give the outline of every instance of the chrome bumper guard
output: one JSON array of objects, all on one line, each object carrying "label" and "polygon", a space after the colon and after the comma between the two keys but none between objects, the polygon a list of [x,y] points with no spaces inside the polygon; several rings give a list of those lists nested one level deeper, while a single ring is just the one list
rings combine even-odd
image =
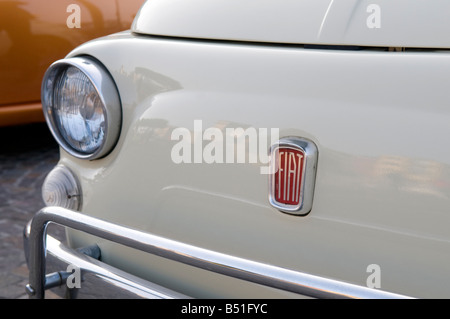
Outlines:
[{"label": "chrome bumper guard", "polygon": [[[204,249],[125,227],[79,213],[58,207],[46,207],[39,211],[25,230],[25,248],[29,264],[29,283],[26,288],[30,298],[44,298],[46,289],[62,284],[69,274],[62,272],[46,275],[46,258],[54,257],[58,260],[66,263],[75,265],[81,269],[83,274],[90,274],[94,277],[108,283],[116,289],[125,290],[130,297],[157,298],[188,298],[187,296],[174,292],[119,270],[85,254],[66,247],[55,239],[47,235],[47,226],[50,222],[78,230],[120,244],[152,254],[189,265],[217,273],[251,282],[316,298],[360,298],[377,299],[408,298],[408,297],[379,290],[324,278],[228,255]],[[97,254],[95,246],[92,250]]]}]

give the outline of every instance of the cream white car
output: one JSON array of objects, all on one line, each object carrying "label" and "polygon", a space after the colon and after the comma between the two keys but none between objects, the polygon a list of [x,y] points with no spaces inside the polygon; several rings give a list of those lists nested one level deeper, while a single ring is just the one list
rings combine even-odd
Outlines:
[{"label": "cream white car", "polygon": [[[432,1],[346,0],[150,0],[143,5],[130,30],[85,43],[48,69],[42,85],[42,100],[48,125],[61,147],[61,160],[43,184],[43,196],[47,206],[38,212],[25,231],[31,278],[27,290],[32,298],[43,298],[47,288],[61,285],[81,294],[92,280],[107,286],[100,297],[127,296],[153,298],[292,298],[310,297],[393,298],[450,298],[450,144],[450,37],[450,2],[443,0]],[[67,227],[67,246],[46,234],[46,225],[53,222]],[[83,279],[79,287],[68,287],[75,282],[73,269],[79,269]],[[53,263],[63,264],[54,273],[48,271]]]}]

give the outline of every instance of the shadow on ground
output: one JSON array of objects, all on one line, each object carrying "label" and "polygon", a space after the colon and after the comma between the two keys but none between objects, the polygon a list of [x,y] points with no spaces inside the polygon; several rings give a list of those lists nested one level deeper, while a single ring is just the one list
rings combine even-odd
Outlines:
[{"label": "shadow on ground", "polygon": [[0,298],[14,299],[27,297],[24,286],[28,283],[28,271],[23,250],[22,232],[25,225],[39,209],[43,207],[43,202],[41,196],[41,186],[47,174],[57,162],[59,157],[58,147],[44,122],[30,125],[0,128]]}]

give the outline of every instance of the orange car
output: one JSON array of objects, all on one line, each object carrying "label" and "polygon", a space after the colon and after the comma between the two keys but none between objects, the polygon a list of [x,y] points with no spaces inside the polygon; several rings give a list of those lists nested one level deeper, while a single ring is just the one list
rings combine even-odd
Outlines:
[{"label": "orange car", "polygon": [[0,126],[23,124],[44,121],[44,117],[41,109],[40,96],[41,81],[46,70],[52,62],[62,58],[78,45],[91,39],[128,29],[144,0],[6,0],[0,0]]}]

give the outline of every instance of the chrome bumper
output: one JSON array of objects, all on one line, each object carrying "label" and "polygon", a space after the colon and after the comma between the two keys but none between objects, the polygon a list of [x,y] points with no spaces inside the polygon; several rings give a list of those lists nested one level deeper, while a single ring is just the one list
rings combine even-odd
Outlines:
[{"label": "chrome bumper", "polygon": [[[30,298],[44,298],[46,289],[64,283],[68,275],[65,271],[46,275],[46,263],[47,259],[55,258],[58,262],[74,265],[81,269],[82,277],[88,276],[110,286],[106,291],[115,293],[121,290],[129,297],[158,298],[187,298],[187,296],[174,292],[141,279],[110,266],[84,254],[68,248],[55,239],[46,234],[48,223],[54,223],[81,231],[105,239],[155,255],[228,276],[316,298],[383,298],[408,298],[404,296],[365,287],[328,279],[223,254],[174,241],[111,223],[76,212],[57,207],[46,207],[39,211],[25,230],[25,247],[30,271],[27,289]],[[110,298],[107,294],[101,298]]]},{"label": "chrome bumper", "polygon": [[[71,298],[120,299],[168,299],[181,298],[186,299],[190,297],[169,290],[104,263],[97,259],[101,254],[100,249],[95,246],[80,250],[71,249],[55,238],[48,234],[44,240],[45,256],[35,256],[30,248],[35,245],[31,243],[31,220],[24,229],[24,247],[30,274],[29,285],[25,288],[30,298],[44,298],[46,289],[56,288],[56,294],[63,298]],[[69,288],[66,282],[71,274],[67,270],[69,266],[75,266],[79,269],[82,280],[81,288]],[[31,258],[35,259],[35,263],[30,262]],[[41,265],[36,267],[36,262]]]}]

